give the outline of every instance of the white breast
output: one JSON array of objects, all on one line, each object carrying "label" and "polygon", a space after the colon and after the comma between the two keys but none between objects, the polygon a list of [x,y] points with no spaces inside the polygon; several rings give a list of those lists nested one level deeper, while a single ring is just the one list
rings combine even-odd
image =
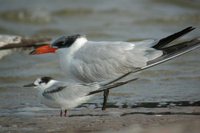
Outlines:
[{"label": "white breast", "polygon": [[64,70],[65,75],[66,73],[65,77],[66,76],[68,80],[77,81],[77,79],[74,75],[74,74],[71,73],[71,67],[72,67],[71,65],[74,60],[73,61],[73,56],[75,52],[81,48],[87,41],[88,40],[84,37],[80,37],[82,38],[78,38],[69,48],[62,48],[57,50],[56,53],[58,54],[60,61],[60,65],[63,72]]}]

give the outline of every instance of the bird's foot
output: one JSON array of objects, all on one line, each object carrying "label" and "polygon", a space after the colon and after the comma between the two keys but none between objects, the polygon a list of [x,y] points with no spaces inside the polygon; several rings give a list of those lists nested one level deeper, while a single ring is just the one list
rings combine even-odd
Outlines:
[{"label": "bird's foot", "polygon": [[64,116],[67,117],[67,110],[64,110]]},{"label": "bird's foot", "polygon": [[109,93],[109,90],[105,90],[104,93],[104,98],[103,103],[102,110],[106,110],[106,106]]},{"label": "bird's foot", "polygon": [[60,117],[62,117],[63,113],[61,109],[60,113]]}]

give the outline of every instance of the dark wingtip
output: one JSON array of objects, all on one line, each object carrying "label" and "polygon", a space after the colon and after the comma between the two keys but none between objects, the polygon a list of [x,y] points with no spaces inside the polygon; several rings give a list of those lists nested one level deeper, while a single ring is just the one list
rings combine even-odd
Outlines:
[{"label": "dark wingtip", "polygon": [[153,48],[158,49],[160,50],[168,44],[172,42],[182,36],[190,32],[196,28],[194,27],[190,26],[182,30],[171,35],[161,39],[160,40],[154,47],[153,45]]},{"label": "dark wingtip", "polygon": [[191,26],[189,27],[188,27],[185,29],[183,30],[187,31],[191,31],[197,28],[194,28],[196,27]]}]

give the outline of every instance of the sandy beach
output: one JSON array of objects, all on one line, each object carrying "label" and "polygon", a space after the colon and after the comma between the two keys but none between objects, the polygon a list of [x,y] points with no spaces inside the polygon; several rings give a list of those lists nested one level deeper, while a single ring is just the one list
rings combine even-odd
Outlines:
[{"label": "sandy beach", "polygon": [[114,132],[137,133],[156,133],[161,131],[165,133],[165,132],[176,133],[186,133],[189,131],[193,133],[197,133],[200,129],[199,125],[200,123],[200,107],[174,107],[170,108],[147,108],[125,109],[108,109],[105,111],[101,111],[100,109],[90,110],[86,109],[76,110],[69,111],[69,117],[62,117],[58,116],[59,110],[45,110],[39,111],[35,109],[31,111],[14,113],[12,114],[2,115],[0,118],[0,132],[19,133],[31,132],[32,133],[47,132],[72,133],[95,132],[110,133]]}]

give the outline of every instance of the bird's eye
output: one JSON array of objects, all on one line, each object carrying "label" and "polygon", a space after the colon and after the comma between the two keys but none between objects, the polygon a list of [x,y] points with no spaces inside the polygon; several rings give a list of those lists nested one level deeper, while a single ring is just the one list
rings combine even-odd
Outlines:
[{"label": "bird's eye", "polygon": [[65,42],[62,40],[63,41],[58,41],[55,45],[59,47],[65,46],[64,45]]},{"label": "bird's eye", "polygon": [[79,33],[78,35],[74,35],[66,37],[67,36],[63,36],[53,41],[52,41],[51,45],[52,43],[52,47],[57,48],[63,48],[70,47],[76,40],[76,39],[80,37]]},{"label": "bird's eye", "polygon": [[53,40],[51,44],[52,44],[52,47],[59,48],[63,47],[65,44],[65,38],[67,37],[63,36],[58,38],[54,40]]}]

